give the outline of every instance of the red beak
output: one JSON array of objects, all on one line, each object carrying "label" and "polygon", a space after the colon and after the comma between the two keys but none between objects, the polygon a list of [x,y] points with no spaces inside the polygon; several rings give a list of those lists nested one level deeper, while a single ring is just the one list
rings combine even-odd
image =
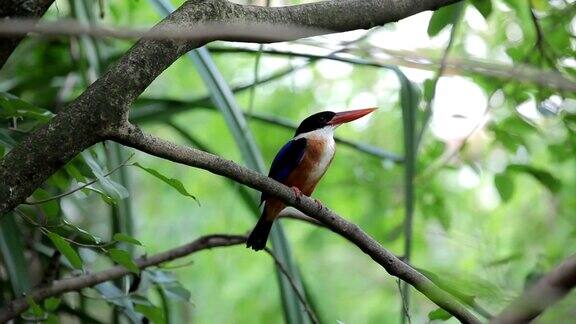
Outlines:
[{"label": "red beak", "polygon": [[378,108],[366,108],[368,109],[363,109],[353,110],[341,112],[336,113],[334,117],[332,118],[328,124],[333,125],[340,125],[360,118],[376,110]]}]

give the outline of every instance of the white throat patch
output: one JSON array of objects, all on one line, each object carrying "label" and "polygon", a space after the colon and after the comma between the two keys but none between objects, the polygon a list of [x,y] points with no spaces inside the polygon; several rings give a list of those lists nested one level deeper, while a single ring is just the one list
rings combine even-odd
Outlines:
[{"label": "white throat patch", "polygon": [[333,126],[324,126],[326,127],[312,131],[300,134],[294,138],[295,140],[301,138],[305,138],[309,139],[333,141],[333,136],[335,127]]},{"label": "white throat patch", "polygon": [[310,172],[309,176],[311,181],[317,181],[324,173],[328,167],[335,153],[335,142],[333,138],[333,135],[335,127],[331,126],[326,126],[326,127],[309,132],[297,135],[294,139],[305,138],[310,141],[318,142],[322,143],[322,150],[320,156],[315,159],[317,159],[315,165],[314,169]]}]

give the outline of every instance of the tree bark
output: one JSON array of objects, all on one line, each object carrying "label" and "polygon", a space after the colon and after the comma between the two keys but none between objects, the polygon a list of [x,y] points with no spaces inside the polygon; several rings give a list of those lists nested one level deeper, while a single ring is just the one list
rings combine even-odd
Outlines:
[{"label": "tree bark", "polygon": [[[55,0],[8,0],[0,6],[0,19],[5,19],[24,18],[33,19],[42,17]],[[26,36],[13,36],[11,37],[0,37],[0,69],[3,67],[9,57],[21,41]]]}]

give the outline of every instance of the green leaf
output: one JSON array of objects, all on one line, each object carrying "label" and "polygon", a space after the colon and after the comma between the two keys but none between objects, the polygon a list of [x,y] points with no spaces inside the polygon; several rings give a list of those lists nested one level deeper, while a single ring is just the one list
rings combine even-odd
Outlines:
[{"label": "green leaf", "polygon": [[77,269],[82,269],[83,264],[82,260],[78,254],[70,245],[66,240],[59,235],[53,232],[48,232],[47,235],[50,239],[54,245],[56,249],[62,253],[73,267]]},{"label": "green leaf", "polygon": [[487,19],[491,13],[493,8],[492,1],[490,0],[469,0],[472,5],[480,12],[485,19]]},{"label": "green leaf", "polygon": [[99,179],[98,184],[100,186],[104,189],[106,193],[116,201],[121,200],[127,198],[129,194],[125,187],[111,180],[109,177],[105,176],[106,173],[93,156],[88,151],[84,151],[82,154],[83,159],[90,168],[93,174]]},{"label": "green leaf", "polygon": [[182,183],[178,180],[173,178],[169,178],[163,175],[157,171],[153,169],[144,167],[138,163],[134,163],[133,165],[138,167],[144,170],[150,174],[161,180],[175,189],[181,194],[192,198],[197,201],[196,197],[191,194],[187,191]]},{"label": "green leaf", "polygon": [[505,174],[499,174],[495,175],[494,179],[494,183],[503,202],[508,202],[512,196],[514,191],[514,184],[512,180],[508,175],[504,173]]},{"label": "green leaf", "polygon": [[550,6],[550,4],[548,0],[530,0],[532,5],[536,10],[541,11],[547,10]]},{"label": "green leaf", "polygon": [[549,190],[554,193],[557,193],[561,189],[562,185],[560,180],[555,177],[550,173],[548,171],[536,168],[528,165],[513,164],[508,166],[507,170],[511,171],[520,172],[526,173],[532,176]]},{"label": "green leaf", "polygon": [[512,153],[516,152],[520,145],[524,145],[524,141],[522,137],[515,135],[509,133],[497,127],[490,127],[495,136],[496,140],[503,145],[506,150]]},{"label": "green leaf", "polygon": [[160,308],[152,305],[136,304],[134,308],[137,312],[142,314],[152,323],[166,323],[164,316],[163,310]]},{"label": "green leaf", "polygon": [[91,190],[91,192],[95,192],[97,194],[101,197],[103,201],[109,205],[113,205],[117,204],[117,200],[116,200],[103,190],[93,185],[90,185],[85,187],[82,191],[86,194],[88,194]]},{"label": "green leaf", "polygon": [[[398,67],[393,69],[401,85],[400,92],[400,103],[402,111],[403,135],[404,159],[404,199],[405,225],[405,242],[412,239],[412,229],[411,225],[414,214],[415,201],[414,190],[414,180],[416,173],[416,131],[416,115],[420,99],[420,95],[415,89],[413,84]],[[406,242],[404,246],[409,246]],[[405,251],[407,254],[411,251]]]},{"label": "green leaf", "polygon": [[122,233],[117,233],[113,235],[113,240],[121,242],[129,243],[131,244],[138,245],[142,246],[142,243],[136,239],[126,234]]},{"label": "green leaf", "polygon": [[0,145],[6,148],[10,149],[17,144],[17,141],[11,137],[7,130],[3,129],[0,128]]},{"label": "green leaf", "polygon": [[524,280],[524,289],[528,289],[538,282],[541,278],[545,276],[545,273],[541,271],[537,265],[534,270],[533,268],[526,276]]},{"label": "green leaf", "polygon": [[[58,218],[60,214],[60,207],[58,199],[53,199],[41,204],[40,206],[43,211],[46,215],[47,219],[46,220],[49,224],[54,223],[59,221]],[[48,199],[52,197],[47,191],[41,188],[39,188],[34,191],[33,195],[34,199],[38,201]]]},{"label": "green leaf", "polygon": [[131,321],[133,323],[140,323],[141,319],[139,315],[134,311],[134,306],[132,300],[122,291],[111,282],[106,282],[99,284],[94,287],[104,298],[108,303],[118,306],[118,309],[122,311]]},{"label": "green leaf", "polygon": [[85,237],[92,241],[92,243],[97,244],[98,244],[102,243],[102,239],[99,237],[92,234],[87,231],[82,229],[71,223],[67,220],[62,218],[62,222],[74,230],[75,232],[83,237]]},{"label": "green leaf", "polygon": [[55,115],[49,111],[45,109],[39,108],[31,104],[24,101],[13,95],[4,92],[0,92],[0,114],[0,118],[23,117],[28,117],[36,120],[42,122],[46,122],[52,118]]},{"label": "green leaf", "polygon": [[150,280],[156,283],[161,285],[165,285],[169,283],[177,282],[177,280],[175,276],[172,272],[170,272],[163,270],[153,269],[155,270],[147,270],[146,273]]},{"label": "green leaf", "polygon": [[418,272],[419,271],[431,280],[435,284],[439,287],[452,295],[464,303],[468,305],[474,305],[476,297],[468,294],[461,291],[462,287],[460,285],[450,278],[445,278],[441,277],[430,271],[421,268],[417,268]]},{"label": "green leaf", "polygon": [[79,183],[81,183],[86,182],[86,178],[78,169],[73,163],[68,163],[65,167],[65,171],[71,176]]},{"label": "green leaf", "polygon": [[[111,213],[115,221],[113,223],[111,233],[125,233],[129,235],[133,234],[134,225],[134,216],[132,212],[132,203],[130,199],[126,199],[122,200],[119,200],[117,204],[111,207]],[[117,143],[111,143],[107,152],[108,167],[111,168],[121,164],[125,164],[127,160],[125,149]],[[128,178],[128,170],[125,168],[121,168],[114,174],[110,176],[127,190],[128,194],[130,191],[130,182]],[[129,252],[131,256],[133,254],[134,245],[119,244],[118,247]]]},{"label": "green leaf", "polygon": [[449,319],[453,316],[452,315],[448,313],[448,312],[441,308],[439,308],[435,310],[430,312],[428,315],[428,319],[432,321],[433,320],[440,320],[444,321]]},{"label": "green leaf", "polygon": [[15,219],[16,215],[12,213],[9,213],[0,217],[0,252],[2,259],[2,264],[4,267],[8,276],[9,281],[15,296],[20,296],[31,288],[28,272],[28,269],[24,254],[25,249],[21,234],[17,226]]},{"label": "green leaf", "polygon": [[188,302],[190,301],[191,294],[190,291],[185,288],[178,283],[177,284],[173,284],[165,286],[162,286],[162,288],[165,292],[167,296],[168,297],[172,299],[180,300]]},{"label": "green leaf", "polygon": [[61,299],[56,297],[52,297],[45,299],[43,305],[44,303],[44,309],[49,312],[52,312],[56,310],[59,306],[61,302]]},{"label": "green leaf", "polygon": [[514,252],[506,256],[498,258],[487,263],[486,262],[486,267],[492,267],[504,265],[508,265],[509,263],[514,262],[522,258],[525,255],[521,252]]},{"label": "green leaf", "polygon": [[438,35],[442,30],[448,26],[453,24],[455,19],[457,16],[459,8],[459,4],[457,3],[447,6],[445,6],[435,11],[430,19],[427,31],[429,36],[432,37]]},{"label": "green leaf", "polygon": [[424,212],[425,216],[434,218],[438,220],[444,229],[449,230],[451,223],[451,215],[449,209],[447,208],[445,200],[443,196],[432,190],[430,190],[422,195],[421,196],[422,198],[420,203],[421,205],[420,209]]},{"label": "green leaf", "polygon": [[435,89],[434,88],[437,82],[433,79],[426,79],[423,84],[423,94],[424,100],[428,101],[427,102],[432,100],[434,96]]},{"label": "green leaf", "polygon": [[26,299],[29,305],[29,309],[30,309],[34,317],[39,318],[40,318],[43,316],[44,312],[41,307],[37,304],[33,298],[29,296],[27,296]]},{"label": "green leaf", "polygon": [[109,249],[108,252],[111,259],[115,262],[123,266],[130,271],[134,273],[139,274],[140,270],[128,252],[123,250],[117,249]]}]

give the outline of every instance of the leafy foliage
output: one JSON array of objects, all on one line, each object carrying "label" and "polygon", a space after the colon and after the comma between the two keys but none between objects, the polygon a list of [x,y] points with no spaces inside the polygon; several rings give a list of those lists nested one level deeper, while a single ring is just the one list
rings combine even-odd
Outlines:
[{"label": "leafy foliage", "polygon": [[134,262],[132,258],[128,252],[123,250],[117,249],[109,249],[108,252],[111,259],[115,262],[123,266],[127,269],[134,273],[139,274],[140,271],[138,267]]},{"label": "leafy foliage", "polygon": [[122,233],[117,233],[113,235],[113,240],[121,242],[124,242],[136,245],[142,245],[142,243],[136,239],[126,234]]},{"label": "leafy foliage", "polygon": [[181,181],[178,180],[173,178],[169,178],[163,175],[159,172],[151,168],[148,168],[144,167],[138,163],[134,163],[134,165],[138,167],[152,175],[161,180],[175,189],[181,194],[192,198],[197,201],[198,201],[196,197],[188,192],[185,188]]},{"label": "leafy foliage", "polygon": [[78,254],[70,245],[66,240],[57,234],[52,232],[48,232],[47,235],[50,239],[54,245],[57,250],[65,256],[68,261],[74,268],[78,269],[82,269],[83,265],[82,260]]},{"label": "leafy foliage", "polygon": [[[400,256],[405,251],[405,210],[413,208],[412,262],[435,273],[434,279],[472,308],[481,305],[494,313],[573,250],[576,201],[576,94],[557,90],[553,82],[539,84],[514,74],[528,66],[533,78],[547,80],[551,75],[564,77],[563,82],[575,82],[573,21],[576,5],[564,1],[470,0],[460,5],[441,8],[432,14],[415,17],[419,29],[404,36],[405,23],[372,31],[364,38],[346,45],[345,55],[317,49],[337,45],[332,38],[319,38],[280,46],[266,45],[259,60],[261,77],[280,75],[258,85],[252,111],[247,111],[257,48],[225,43],[226,52],[216,52],[223,44],[209,45],[214,57],[197,54],[197,63],[179,60],[150,86],[131,110],[133,120],[152,133],[204,149],[264,172],[278,149],[293,134],[278,121],[297,122],[318,110],[377,105],[381,109],[365,122],[339,128],[337,135],[389,151],[407,154],[399,164],[340,146],[331,168],[315,192],[316,199],[354,222]],[[29,291],[38,282],[72,276],[80,270],[97,271],[118,263],[132,272],[129,278],[83,290],[78,298],[84,307],[67,316],[96,316],[98,321],[108,321],[113,308],[119,321],[186,322],[281,322],[287,308],[294,319],[306,320],[297,303],[286,303],[288,286],[279,288],[268,258],[236,248],[200,253],[189,262],[175,262],[173,273],[161,267],[140,271],[133,262],[137,256],[163,251],[210,232],[247,232],[258,213],[254,192],[210,174],[138,154],[136,168],[120,168],[124,175],[109,173],[124,160],[113,142],[98,143],[69,162],[11,214],[0,218],[0,250],[3,275],[2,297],[13,298]],[[132,44],[112,39],[28,37],[0,73],[0,158],[49,120],[88,86]],[[278,256],[293,259],[290,270],[302,276],[307,295],[324,322],[397,322],[399,297],[396,285],[346,243],[327,231],[294,221],[281,221],[286,233],[277,233]],[[438,135],[438,128],[451,134],[471,121],[465,113],[474,105],[471,97],[454,114],[459,122],[424,129],[421,143],[413,136],[423,130],[423,102],[430,102],[439,115],[441,96],[467,96],[458,86],[447,94],[435,90],[434,74],[439,64],[425,65],[425,70],[414,72],[421,62],[441,62],[447,33],[462,15],[439,87],[446,79],[473,83],[487,103],[484,117],[467,136],[447,139]],[[47,19],[71,17],[88,24],[151,25],[159,20],[154,7],[131,1],[98,3],[86,0],[72,0],[49,11]],[[64,296],[34,303],[24,318],[56,322],[76,297]],[[416,320],[450,320],[446,313],[413,294],[409,315]],[[571,315],[574,296],[564,305],[558,305],[545,314],[541,322],[559,321]],[[202,197],[201,207],[191,209],[188,198]],[[407,199],[406,183],[413,183],[413,199]],[[308,53],[327,57],[321,60],[297,56]],[[289,55],[267,54],[269,48],[280,52],[289,48]],[[255,122],[249,116],[266,117],[267,123]],[[107,304],[87,301],[88,296],[105,300]],[[410,49],[401,40],[418,40]],[[433,41],[414,36],[427,33]]]}]

